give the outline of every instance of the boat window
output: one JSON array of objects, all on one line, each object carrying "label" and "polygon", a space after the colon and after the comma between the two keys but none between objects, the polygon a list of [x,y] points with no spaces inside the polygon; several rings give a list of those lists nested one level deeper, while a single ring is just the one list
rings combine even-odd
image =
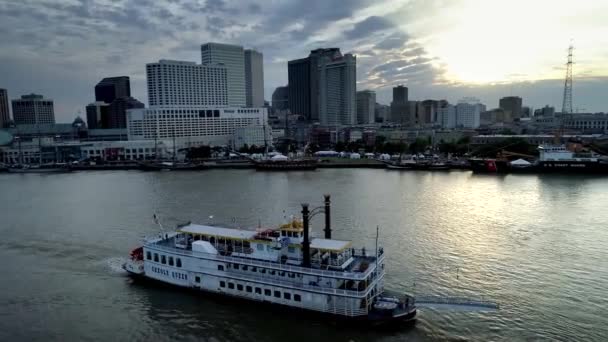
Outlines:
[{"label": "boat window", "polygon": [[228,288],[230,289],[234,289],[235,288],[234,284],[229,282],[228,284]]},{"label": "boat window", "polygon": [[262,293],[261,288],[257,287],[255,289],[255,293],[257,294],[261,294]]},{"label": "boat window", "polygon": [[170,266],[174,266],[174,261],[173,257],[169,257],[169,264]]},{"label": "boat window", "polygon": [[220,287],[224,288],[226,286],[225,281],[220,281]]},{"label": "boat window", "polygon": [[252,267],[251,271],[254,272],[258,271],[257,270],[257,268],[256,267]]},{"label": "boat window", "polygon": [[199,276],[195,276],[195,281],[196,283],[200,283],[200,277]]},{"label": "boat window", "polygon": [[222,265],[218,265],[217,268],[218,270],[223,271],[224,271],[224,266]]},{"label": "boat window", "polygon": [[146,258],[147,260],[151,260],[151,252],[147,251],[146,254]]},{"label": "boat window", "polygon": [[180,258],[176,258],[176,266],[178,267],[182,267],[181,259]]},{"label": "boat window", "polygon": [[261,272],[262,274],[266,273],[266,269],[261,268],[260,270],[260,274]]},{"label": "boat window", "polygon": [[157,253],[154,253],[154,261],[157,262],[159,261],[159,258]]},{"label": "boat window", "polygon": [[166,259],[165,255],[161,255],[161,262],[162,264],[166,264]]},{"label": "boat window", "polygon": [[239,265],[237,264],[233,264],[233,268],[236,270],[240,269],[239,268]]},{"label": "boat window", "polygon": [[242,291],[243,291],[243,285],[239,284],[237,284],[237,290]]},{"label": "boat window", "polygon": [[288,247],[288,252],[291,253],[295,253],[295,248],[293,247]]},{"label": "boat window", "polygon": [[294,301],[299,302],[301,301],[301,296],[298,294],[294,294]]},{"label": "boat window", "polygon": [[269,289],[265,289],[264,291],[264,295],[269,296],[271,295],[271,290]]},{"label": "boat window", "polygon": [[291,278],[295,278],[295,274],[290,272],[289,274],[288,272],[288,277]]},{"label": "boat window", "polygon": [[249,270],[248,269],[248,266],[247,265],[243,265],[242,269],[245,271]]},{"label": "boat window", "polygon": [[247,292],[251,293],[252,291],[252,287],[250,286],[246,286],[246,292]]},{"label": "boat window", "polygon": [[290,300],[291,298],[291,293],[285,292],[283,293],[284,299]]},{"label": "boat window", "polygon": [[284,277],[285,276],[285,272],[283,271],[279,273],[279,275]]},{"label": "boat window", "polygon": [[274,297],[279,298],[281,298],[281,292],[279,291],[274,291]]},{"label": "boat window", "polygon": [[263,251],[264,249],[264,245],[262,244],[257,244],[256,248],[258,249],[256,250]]},{"label": "boat window", "polygon": [[275,275],[276,271],[275,273],[275,270],[271,270],[269,271],[270,275]]}]

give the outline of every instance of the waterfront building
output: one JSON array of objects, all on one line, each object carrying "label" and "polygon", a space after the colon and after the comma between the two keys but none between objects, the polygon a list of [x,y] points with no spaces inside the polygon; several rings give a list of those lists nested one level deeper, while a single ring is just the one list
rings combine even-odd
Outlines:
[{"label": "waterfront building", "polygon": [[511,113],[500,108],[495,108],[497,109],[493,109],[486,111],[480,112],[480,125],[485,126],[492,125],[498,123],[508,123],[512,122],[510,115]]},{"label": "waterfront building", "polygon": [[408,88],[402,85],[393,88],[393,99],[391,103],[391,114],[390,121],[393,123],[404,125],[409,122],[408,114],[409,108],[408,92]]},{"label": "waterfront building", "polygon": [[517,96],[510,96],[508,97],[504,97],[499,100],[499,108],[503,109],[506,112],[510,113],[510,117],[514,120],[518,119],[522,117],[522,98]]},{"label": "waterfront building", "polygon": [[276,88],[272,95],[272,106],[273,110],[278,111],[283,111],[289,109],[289,91],[288,86],[281,86]]},{"label": "waterfront building", "polygon": [[356,92],[357,108],[357,124],[366,124],[375,123],[376,92],[369,90],[365,90]]},{"label": "waterfront building", "polygon": [[112,103],[115,99],[125,97],[131,97],[130,80],[128,76],[119,76],[117,77],[110,77],[102,79],[95,87],[95,102],[104,102],[108,104]]},{"label": "waterfront building", "polygon": [[255,50],[248,50],[244,50],[245,64],[245,74],[246,96],[246,107],[264,107],[264,79],[263,58],[263,54]]},{"label": "waterfront building", "polygon": [[566,115],[562,114],[562,119],[563,127],[572,130],[581,131],[579,132],[589,134],[594,133],[598,134],[603,133],[603,134],[608,133],[608,114],[604,113],[577,113],[575,114],[568,114]]},{"label": "waterfront building", "polygon": [[196,106],[227,106],[229,102],[229,95],[227,70],[226,66],[207,64],[201,65],[194,62],[167,60],[161,60],[157,63],[150,63],[146,65],[149,106],[189,107]]},{"label": "waterfront building", "polygon": [[235,130],[242,127],[267,125],[268,119],[267,108],[206,107],[155,107],[144,109],[132,109],[127,111],[127,127],[129,140],[159,140],[170,141],[175,138],[180,147],[187,147],[205,145],[232,145],[234,137]]},{"label": "waterfront building", "polygon": [[237,150],[241,148],[246,145],[250,146],[259,146],[257,147],[267,146],[271,145],[273,141],[272,128],[268,126],[264,127],[263,125],[249,125],[251,126],[239,127],[235,128],[234,132],[233,143],[233,148]]},{"label": "waterfront building", "polygon": [[[211,65],[216,68],[217,64],[222,64],[226,69],[227,91],[228,98],[227,105],[234,107],[243,107],[247,106],[246,95],[245,56],[243,46],[215,43],[206,43],[201,46],[201,61],[203,65]],[[210,83],[210,85],[218,86],[220,84]],[[216,103],[210,105],[221,105]],[[263,100],[263,92],[262,94],[262,102]]]},{"label": "waterfront building", "polygon": [[334,55],[333,58],[326,56],[319,57],[318,77],[319,93],[318,91],[319,115],[319,120],[321,124],[326,126],[347,125],[352,125],[356,123],[356,57],[351,54],[347,54],[343,56]]},{"label": "waterfront building", "polygon": [[31,94],[21,96],[21,99],[16,99],[12,100],[12,107],[14,123],[17,125],[26,124],[54,124],[55,122],[54,109],[53,100],[48,99],[44,99],[42,95]]},{"label": "waterfront building", "polygon": [[8,102],[8,94],[6,89],[4,89],[0,88],[0,128],[2,128],[7,127],[10,121],[10,116]]}]

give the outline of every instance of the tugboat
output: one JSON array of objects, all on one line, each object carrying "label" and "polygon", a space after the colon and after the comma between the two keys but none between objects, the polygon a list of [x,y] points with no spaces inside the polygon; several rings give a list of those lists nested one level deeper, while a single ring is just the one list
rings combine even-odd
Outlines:
[{"label": "tugboat", "polygon": [[[330,218],[330,195],[325,195],[324,207],[310,209],[307,203],[302,204],[302,220],[295,218],[276,228],[261,228],[248,230],[188,223],[177,226],[174,232],[163,232],[132,251],[129,260],[122,266],[132,277],[160,282],[213,294],[260,302],[327,315],[338,319],[355,320],[380,324],[391,322],[410,322],[415,320],[417,309],[415,298],[407,294],[391,295],[384,288],[386,252],[376,243],[375,249],[355,249],[350,241],[333,239],[331,235]],[[321,211],[325,212],[324,238],[310,236],[309,221],[312,214]]]}]

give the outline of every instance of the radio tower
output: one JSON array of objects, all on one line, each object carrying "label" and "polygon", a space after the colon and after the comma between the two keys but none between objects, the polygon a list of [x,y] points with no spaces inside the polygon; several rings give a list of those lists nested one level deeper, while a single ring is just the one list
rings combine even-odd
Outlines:
[{"label": "radio tower", "polygon": [[568,51],[568,61],[566,65],[567,69],[564,88],[563,98],[562,113],[565,114],[569,114],[573,113],[572,96],[572,87],[573,83],[572,68],[573,63],[572,59],[573,53],[573,46],[571,42]]}]

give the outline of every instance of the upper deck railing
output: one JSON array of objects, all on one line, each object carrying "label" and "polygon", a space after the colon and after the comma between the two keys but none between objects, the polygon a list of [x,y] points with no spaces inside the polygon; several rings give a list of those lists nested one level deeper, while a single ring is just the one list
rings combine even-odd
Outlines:
[{"label": "upper deck railing", "polygon": [[[360,280],[364,280],[375,270],[375,266],[383,263],[385,256],[384,252],[379,252],[377,261],[369,264],[368,268],[363,272],[351,272],[345,271],[341,272],[296,266],[273,261],[264,261],[240,257],[224,256],[218,254],[214,254],[199,252],[194,252],[188,250],[151,243],[146,245],[148,248],[166,251],[171,253],[211,260],[229,262],[238,264],[269,268],[281,271],[294,272],[304,274],[344,279]],[[355,256],[363,256],[355,254]]]}]

